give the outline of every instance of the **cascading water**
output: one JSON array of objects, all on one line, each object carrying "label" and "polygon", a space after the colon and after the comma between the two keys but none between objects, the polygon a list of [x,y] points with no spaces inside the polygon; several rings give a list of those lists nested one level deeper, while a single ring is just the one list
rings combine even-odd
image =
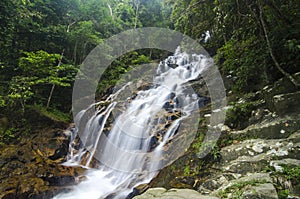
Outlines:
[{"label": "cascading water", "polygon": [[[164,165],[165,160],[164,155],[166,146],[173,138],[176,134],[182,122],[190,116],[192,112],[198,109],[199,96],[194,93],[188,94],[185,91],[185,84],[190,81],[198,78],[202,71],[209,65],[210,59],[202,55],[189,55],[183,52],[178,48],[173,56],[169,57],[158,65],[152,81],[152,85],[149,89],[139,91],[129,98],[121,102],[118,97],[132,82],[128,83],[121,89],[112,95],[104,102],[99,102],[80,112],[75,119],[75,123],[80,125],[76,127],[75,132],[72,136],[68,161],[64,164],[69,166],[82,165],[88,168],[86,179],[73,188],[70,192],[57,195],[55,199],[87,198],[92,199],[103,199],[108,198],[125,199],[132,192],[133,188],[141,184],[148,183]],[[89,167],[94,157],[97,160],[99,165],[90,169]],[[75,138],[78,133],[82,142],[80,146],[75,145]],[[87,117],[89,110],[97,107],[97,113]],[[115,118],[113,122],[111,121],[112,114]],[[122,103],[122,108],[117,106]]]}]

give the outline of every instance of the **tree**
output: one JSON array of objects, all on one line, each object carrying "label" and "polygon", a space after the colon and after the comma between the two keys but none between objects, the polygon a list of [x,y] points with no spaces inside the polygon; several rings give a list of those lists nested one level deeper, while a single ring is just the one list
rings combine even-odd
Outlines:
[{"label": "tree", "polygon": [[[174,1],[173,6],[172,19],[175,23],[176,29],[183,31],[201,42],[209,51],[213,55],[217,54],[215,58],[222,72],[227,76],[233,76],[235,90],[239,92],[245,92],[254,91],[261,88],[264,84],[271,82],[283,76],[288,77],[296,86],[300,84],[295,81],[291,74],[299,71],[297,64],[299,61],[299,46],[300,41],[298,36],[300,33],[299,25],[295,19],[299,18],[300,2],[295,0],[290,0],[286,1],[282,0],[221,0],[193,0],[189,1]],[[206,43],[203,39],[203,32],[209,30],[211,37]]]},{"label": "tree", "polygon": [[[70,83],[73,79],[76,72],[75,67],[61,64],[61,59],[60,55],[56,54],[50,54],[41,50],[36,52],[23,52],[25,56],[20,58],[19,62],[20,74],[12,79],[11,84],[9,90],[9,98],[12,99],[12,103],[16,98],[20,101],[23,111],[25,108],[26,102],[33,99],[33,97],[35,101],[44,101],[45,97],[45,90],[49,90],[49,85],[53,85],[58,86],[67,87],[71,85]],[[52,86],[50,93],[48,97],[47,106],[49,106],[50,100],[52,96],[54,87]],[[62,77],[61,74],[66,72],[72,74],[68,76],[65,73]]]}]

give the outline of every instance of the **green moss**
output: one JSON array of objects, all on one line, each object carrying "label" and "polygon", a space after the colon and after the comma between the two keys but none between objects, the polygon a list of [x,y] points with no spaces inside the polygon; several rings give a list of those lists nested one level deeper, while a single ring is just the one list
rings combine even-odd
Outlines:
[{"label": "green moss", "polygon": [[0,146],[6,143],[9,143],[14,137],[15,139],[16,132],[18,132],[18,129],[16,128],[10,128],[6,130],[0,130]]},{"label": "green moss", "polygon": [[283,170],[281,171],[275,171],[273,174],[273,175],[283,177],[292,183],[293,185],[298,184],[300,183],[300,166],[294,166],[284,165],[282,166]]},{"label": "green moss", "polygon": [[284,167],[283,165],[283,170],[282,174],[286,176],[288,180],[290,180],[293,184],[300,183],[300,166],[298,166],[294,167],[285,165]]},{"label": "green moss", "polygon": [[233,196],[233,198],[240,199],[242,199],[242,195],[246,189],[247,190],[250,187],[255,186],[261,184],[263,184],[267,182],[266,180],[251,180],[253,181],[249,181],[239,182],[228,187],[224,190],[220,191],[218,194],[219,197],[223,198],[227,198],[229,193],[231,193]]},{"label": "green moss", "polygon": [[280,199],[284,199],[288,197],[289,193],[289,191],[285,189],[286,190],[280,190],[278,193],[278,198]]},{"label": "green moss", "polygon": [[190,171],[191,173],[190,168],[190,167],[188,164],[184,169],[184,175],[186,176],[190,175]]},{"label": "green moss", "polygon": [[71,118],[71,115],[69,114],[64,113],[56,109],[45,109],[47,108],[39,105],[35,105],[33,106],[29,106],[29,108],[31,108],[36,111],[48,118],[49,118],[54,121],[61,122],[70,122]]}]

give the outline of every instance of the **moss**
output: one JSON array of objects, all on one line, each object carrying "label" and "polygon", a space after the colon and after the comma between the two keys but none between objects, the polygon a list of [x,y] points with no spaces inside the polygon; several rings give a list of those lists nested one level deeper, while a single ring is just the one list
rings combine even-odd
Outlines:
[{"label": "moss", "polygon": [[43,116],[44,116],[54,121],[59,122],[70,122],[71,120],[71,115],[69,114],[64,113],[56,109],[45,109],[47,108],[39,105],[35,105],[33,106],[29,106],[28,108],[36,111]]},{"label": "moss", "polygon": [[289,193],[289,191],[285,189],[284,190],[280,190],[278,193],[278,198],[280,199],[284,199],[288,197]]},{"label": "moss", "polygon": [[9,128],[9,129],[0,131],[0,146],[6,143],[9,143],[14,137],[15,139],[16,133],[17,131],[18,133],[18,129],[14,128]]},{"label": "moss", "polygon": [[283,170],[281,174],[285,176],[286,178],[292,182],[292,184],[296,184],[300,183],[300,166],[293,167],[293,166],[284,165],[283,168]]},{"label": "moss", "polygon": [[291,182],[294,185],[296,185],[300,183],[300,166],[283,165],[282,167],[282,171],[275,171],[275,169],[273,168],[268,167],[267,169],[270,171],[273,171],[272,175],[275,177],[280,177],[286,179],[286,180]]},{"label": "moss", "polygon": [[190,166],[188,164],[184,169],[184,175],[188,176],[188,174],[189,176],[191,171],[190,170]]},{"label": "moss", "polygon": [[232,102],[230,103],[231,107],[227,111],[225,124],[229,126],[231,128],[238,129],[242,129],[248,126],[248,121],[251,116],[252,111],[258,108],[261,104],[262,102],[258,99],[257,98],[254,93],[250,93],[245,95],[236,102]]},{"label": "moss", "polygon": [[228,187],[224,190],[220,191],[218,194],[219,197],[223,198],[227,198],[229,193],[231,193],[233,196],[233,198],[240,199],[242,199],[242,194],[243,194],[245,190],[249,189],[249,187],[255,186],[261,184],[267,183],[267,181],[265,180],[251,180],[253,181],[249,181],[239,182]]}]

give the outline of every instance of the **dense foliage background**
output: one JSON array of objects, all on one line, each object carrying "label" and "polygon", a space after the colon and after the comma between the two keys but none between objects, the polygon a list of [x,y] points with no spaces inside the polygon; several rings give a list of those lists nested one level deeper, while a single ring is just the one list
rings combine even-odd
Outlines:
[{"label": "dense foliage background", "polygon": [[[287,76],[295,86],[300,86],[293,78],[292,74],[299,71],[300,31],[300,1],[295,0],[131,0],[6,0],[0,2],[0,111],[2,119],[1,139],[12,137],[27,119],[22,116],[28,108],[33,108],[46,112],[51,112],[56,116],[67,113],[66,118],[70,115],[72,84],[75,75],[85,57],[94,47],[105,39],[122,31],[134,28],[151,26],[175,29],[190,36],[200,42],[214,57],[223,75],[229,79],[229,85],[227,89],[239,94],[255,91],[283,76]],[[105,93],[113,84],[120,74],[126,72],[129,66],[160,58],[160,53],[150,53],[146,50],[129,53],[114,62],[108,74],[99,87],[99,95]]]}]

